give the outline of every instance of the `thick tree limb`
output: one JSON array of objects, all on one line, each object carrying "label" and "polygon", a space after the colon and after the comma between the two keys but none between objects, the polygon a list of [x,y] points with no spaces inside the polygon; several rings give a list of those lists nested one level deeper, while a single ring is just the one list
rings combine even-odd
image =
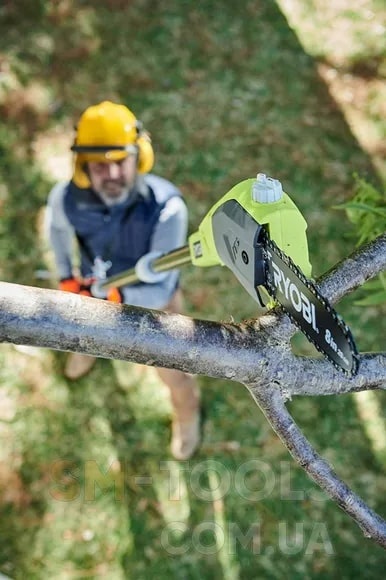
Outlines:
[{"label": "thick tree limb", "polygon": [[218,323],[134,307],[116,305],[103,301],[68,293],[4,283],[0,283],[0,341],[18,344],[26,344],[59,350],[79,352],[109,358],[125,360],[153,366],[161,366],[214,377],[231,379],[244,383],[254,383],[257,377],[268,383],[273,381],[281,386],[284,399],[297,394],[310,395],[343,393],[376,388],[383,388],[386,384],[386,354],[362,355],[359,374],[350,380],[324,360],[294,357],[288,345],[277,341],[275,328],[276,316],[266,315],[252,325]]},{"label": "thick tree limb", "polygon": [[[324,360],[298,357],[291,353],[289,338],[295,330],[287,317],[275,311],[249,323],[239,324],[227,324],[201,320],[128,306],[115,305],[99,300],[57,291],[0,283],[0,341],[78,352],[104,357],[178,369],[192,373],[234,380],[245,384],[290,452],[311,477],[353,518],[369,537],[386,547],[386,524],[352,492],[317,454],[295,424],[285,408],[285,401],[295,395],[341,394],[363,390],[386,388],[386,353],[360,355],[359,373],[349,380]],[[386,236],[383,235],[342,262],[321,280],[320,287],[329,299],[334,302],[386,268]]]}]

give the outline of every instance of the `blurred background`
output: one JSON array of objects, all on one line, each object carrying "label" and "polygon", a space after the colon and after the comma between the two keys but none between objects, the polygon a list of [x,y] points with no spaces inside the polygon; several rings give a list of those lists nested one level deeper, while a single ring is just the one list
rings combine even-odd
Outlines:
[{"label": "blurred background", "polygon": [[[2,281],[54,288],[57,281],[50,273],[51,255],[41,240],[42,213],[49,190],[56,181],[71,178],[73,128],[83,109],[105,99],[127,104],[151,133],[156,156],[155,172],[176,183],[183,192],[190,213],[190,232],[194,232],[207,210],[235,184],[262,171],[280,180],[307,219],[311,260],[316,278],[353,250],[357,241],[356,228],[336,206],[353,198],[359,178],[380,191],[385,182],[386,10],[382,0],[277,0],[226,2],[218,0],[2,0],[0,7],[0,268]],[[380,578],[384,576],[385,552],[363,536],[358,527],[321,493],[291,459],[242,384],[199,377],[206,415],[202,449],[191,462],[177,463],[169,454],[170,404],[152,368],[100,359],[90,375],[72,384],[61,377],[65,354],[41,349],[23,352],[3,343],[0,349],[0,572],[12,578],[138,578],[313,578]],[[372,392],[336,397],[296,398],[287,406],[310,440],[344,480],[376,510],[385,515],[386,426],[382,411],[386,393]],[[194,270],[190,265],[181,272],[187,313],[197,318],[235,322],[256,316],[256,305],[229,272],[219,268]],[[360,290],[337,306],[352,330],[361,351],[384,349],[385,305],[357,306]],[[298,334],[293,347],[299,354],[314,355],[314,349]]]}]

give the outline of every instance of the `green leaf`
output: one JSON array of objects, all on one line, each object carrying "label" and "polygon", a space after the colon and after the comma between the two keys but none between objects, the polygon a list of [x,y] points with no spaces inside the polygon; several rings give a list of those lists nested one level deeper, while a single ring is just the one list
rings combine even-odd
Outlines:
[{"label": "green leaf", "polygon": [[385,303],[386,301],[386,293],[383,289],[382,291],[373,293],[371,293],[367,296],[362,299],[359,300],[354,302],[355,305],[360,306],[377,306]]},{"label": "green leaf", "polygon": [[339,206],[334,206],[335,209],[352,209],[366,212],[375,214],[380,216],[386,219],[386,205],[384,209],[382,208],[379,209],[368,204],[356,202],[348,202]]}]

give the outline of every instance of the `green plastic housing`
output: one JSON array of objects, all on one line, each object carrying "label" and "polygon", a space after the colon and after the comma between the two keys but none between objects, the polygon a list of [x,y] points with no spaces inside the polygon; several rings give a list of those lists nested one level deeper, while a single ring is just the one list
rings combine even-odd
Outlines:
[{"label": "green plastic housing", "polygon": [[200,224],[198,230],[189,237],[189,244],[192,263],[199,267],[207,267],[217,265],[224,265],[217,252],[213,234],[212,217],[218,208],[228,200],[234,199],[260,224],[267,228],[270,238],[274,240],[286,255],[290,256],[296,265],[301,269],[305,276],[310,277],[312,268],[309,261],[308,246],[306,234],[307,224],[301,213],[289,196],[285,192],[279,201],[268,203],[255,202],[252,197],[252,189],[255,179],[247,179],[236,185],[217,202],[209,211]]}]

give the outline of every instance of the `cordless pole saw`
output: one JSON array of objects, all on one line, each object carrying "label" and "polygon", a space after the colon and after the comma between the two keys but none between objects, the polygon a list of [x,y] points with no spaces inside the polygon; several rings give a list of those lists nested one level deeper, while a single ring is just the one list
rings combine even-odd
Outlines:
[{"label": "cordless pole saw", "polygon": [[[337,368],[349,376],[355,375],[358,368],[357,350],[350,330],[309,278],[311,274],[306,233],[307,224],[299,210],[287,194],[283,192],[281,182],[259,173],[256,179],[247,179],[236,185],[212,207],[202,221],[197,231],[190,236],[188,245],[158,257],[151,264],[152,271],[158,273],[174,269],[189,263],[199,267],[225,265],[230,269],[248,292],[261,306],[270,308],[277,303],[316,348]],[[138,283],[140,279],[135,268],[99,281],[99,287],[103,290]]]}]

